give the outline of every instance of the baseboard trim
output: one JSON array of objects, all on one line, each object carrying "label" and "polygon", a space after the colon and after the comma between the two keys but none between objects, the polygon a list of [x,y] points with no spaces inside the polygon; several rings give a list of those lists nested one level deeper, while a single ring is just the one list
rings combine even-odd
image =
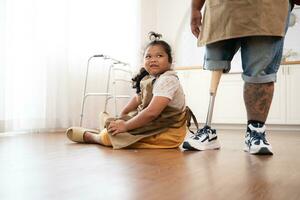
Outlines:
[{"label": "baseboard trim", "polygon": [[[56,129],[42,129],[38,130],[22,131],[10,132],[6,132],[0,133],[0,136],[11,136],[15,135],[33,133],[33,134],[38,133],[62,133],[66,131],[66,128],[60,128]],[[267,130],[274,131],[298,131],[300,135],[300,125],[290,125],[270,124],[266,124],[267,128]],[[227,124],[215,123],[217,124],[212,124],[212,128],[214,129],[221,130],[239,130],[244,131],[246,128],[246,124]],[[204,125],[203,123],[199,123],[199,128],[203,127]],[[194,124],[192,124],[192,129],[195,130],[196,128]]]},{"label": "baseboard trim", "polygon": [[57,129],[42,129],[32,130],[16,131],[0,132],[0,135],[1,137],[6,136],[11,136],[23,134],[31,134],[48,133],[62,133],[66,131],[66,128],[59,128]]}]

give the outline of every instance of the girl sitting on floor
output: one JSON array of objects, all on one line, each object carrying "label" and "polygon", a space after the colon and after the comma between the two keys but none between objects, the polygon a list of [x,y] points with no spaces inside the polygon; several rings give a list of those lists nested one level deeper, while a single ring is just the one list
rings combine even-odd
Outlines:
[{"label": "girl sitting on floor", "polygon": [[189,110],[185,104],[185,96],[182,87],[176,74],[171,68],[172,62],[171,48],[168,43],[160,39],[162,35],[152,32],[149,33],[150,42],[145,49],[143,63],[143,67],[138,75],[132,79],[134,83],[137,93],[128,103],[121,112],[121,117],[117,118],[110,118],[106,120],[106,128],[99,132],[95,130],[91,130],[80,127],[72,127],[67,130],[67,137],[72,141],[84,143],[96,143],[105,146],[113,147],[114,149],[127,148],[175,148],[180,146],[184,139],[186,134],[186,121],[189,116]]}]

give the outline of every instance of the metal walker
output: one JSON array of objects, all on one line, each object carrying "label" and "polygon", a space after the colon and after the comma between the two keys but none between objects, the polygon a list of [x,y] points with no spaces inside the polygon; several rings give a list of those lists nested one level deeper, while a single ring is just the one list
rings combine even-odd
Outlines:
[{"label": "metal walker", "polygon": [[[93,96],[104,96],[105,98],[104,112],[107,112],[107,107],[109,99],[113,99],[114,105],[114,114],[116,118],[117,116],[117,99],[124,98],[129,98],[132,96],[128,95],[118,95],[116,91],[116,84],[119,82],[124,82],[131,83],[131,80],[119,78],[116,78],[116,72],[122,72],[126,73],[131,76],[132,76],[132,72],[130,69],[120,68],[120,66],[124,67],[125,66],[130,67],[130,65],[128,64],[105,55],[100,54],[102,55],[94,55],[92,56],[88,59],[86,72],[84,86],[84,90],[83,94],[81,107],[80,122],[80,126],[82,126],[84,109],[86,101],[87,98]],[[87,90],[88,72],[89,74],[90,61],[94,58],[101,58],[105,60],[109,60],[112,62],[111,63],[108,70],[108,77],[106,85],[106,90],[105,92],[93,93],[88,93]],[[112,93],[110,93],[110,82],[112,78]]]}]

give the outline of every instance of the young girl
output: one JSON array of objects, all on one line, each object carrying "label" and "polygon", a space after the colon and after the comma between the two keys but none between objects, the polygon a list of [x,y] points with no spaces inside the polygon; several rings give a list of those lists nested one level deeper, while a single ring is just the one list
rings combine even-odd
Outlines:
[{"label": "young girl", "polygon": [[185,104],[185,97],[176,73],[171,69],[172,61],[172,53],[169,44],[160,39],[162,35],[151,32],[149,34],[151,42],[146,47],[144,54],[144,58],[143,67],[138,75],[132,79],[137,93],[122,110],[120,118],[110,118],[106,120],[106,128],[100,132],[79,127],[72,127],[67,130],[67,137],[71,140],[76,142],[91,143],[95,143],[107,146],[111,146],[115,149],[126,148],[176,148],[182,143],[186,134],[186,121],[188,117],[189,111]]}]

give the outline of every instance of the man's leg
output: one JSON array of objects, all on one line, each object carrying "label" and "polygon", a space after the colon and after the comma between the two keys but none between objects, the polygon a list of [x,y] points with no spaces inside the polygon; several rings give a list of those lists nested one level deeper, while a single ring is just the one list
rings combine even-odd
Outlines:
[{"label": "man's leg", "polygon": [[283,38],[263,36],[255,36],[251,37],[243,38],[241,45],[241,49],[243,68],[243,73],[242,77],[245,82],[244,87],[244,100],[246,108],[248,121],[247,124],[247,130],[245,140],[245,150],[252,154],[272,154],[272,148],[266,138],[265,129],[265,123],[267,119],[273,96],[274,90],[274,83],[276,80],[276,74],[280,65],[283,43]]},{"label": "man's leg", "polygon": [[247,81],[244,85],[244,100],[246,108],[248,122],[247,127],[247,131],[245,141],[245,146],[246,144],[245,150],[252,154],[267,154],[272,155],[272,147],[266,139],[265,132],[265,122],[268,116],[269,111],[272,101],[274,90],[274,82],[266,83],[247,83]]},{"label": "man's leg", "polygon": [[[271,146],[267,141],[265,137],[265,124],[272,101],[274,90],[274,83],[276,80],[276,74],[280,65],[283,50],[284,38],[272,37],[257,37],[247,37],[241,40],[241,48],[243,67],[243,78],[245,82],[244,89],[244,100],[246,108],[248,121],[247,130],[245,141],[246,145],[245,149],[252,154],[272,154]],[[289,7],[289,13],[286,22],[285,32],[288,28],[289,16],[291,11]]]},{"label": "man's leg", "polygon": [[244,100],[246,108],[248,121],[250,120],[254,120],[259,121],[265,123],[266,120],[268,115],[272,100],[274,91],[274,82],[269,82],[271,83],[245,83],[244,86]]}]

